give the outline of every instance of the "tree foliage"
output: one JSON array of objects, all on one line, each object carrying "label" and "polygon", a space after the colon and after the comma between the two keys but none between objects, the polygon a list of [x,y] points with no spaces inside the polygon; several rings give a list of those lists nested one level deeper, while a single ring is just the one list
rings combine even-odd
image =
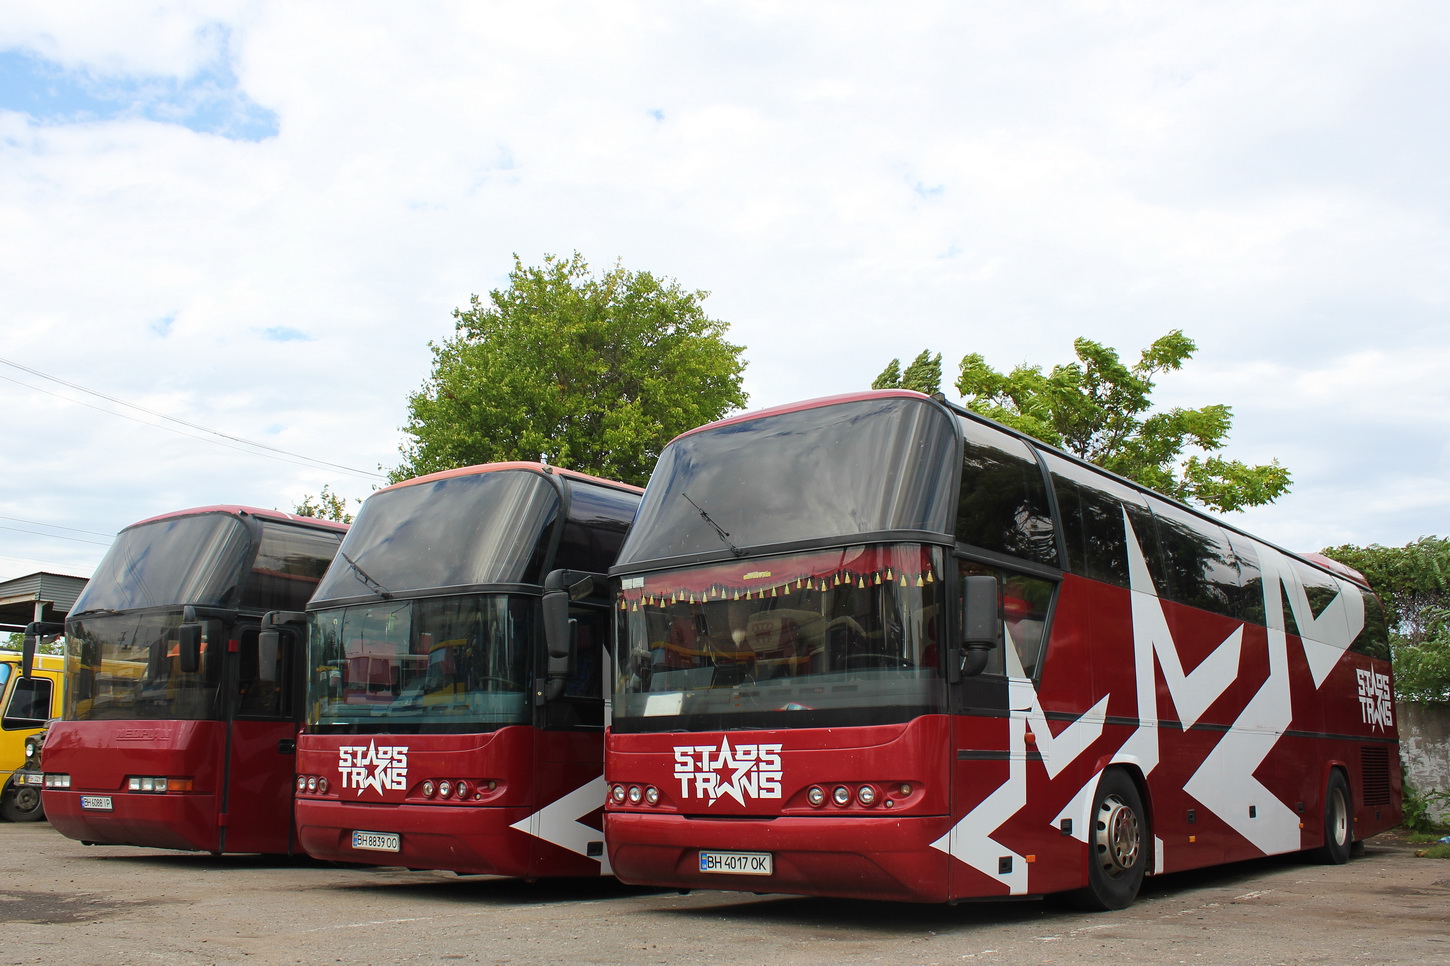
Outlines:
[{"label": "tree foliage", "polygon": [[[37,645],[36,654],[62,655],[65,653],[66,640],[63,635],[51,637],[42,637]],[[24,634],[20,632],[11,632],[4,643],[0,645],[0,649],[19,652],[23,649]]]},{"label": "tree foliage", "polygon": [[872,384],[872,389],[899,388],[913,390],[929,395],[939,393],[942,373],[940,353],[932,354],[927,350],[923,350],[903,372],[900,367],[899,359],[894,358]]},{"label": "tree foliage", "polygon": [[353,514],[348,512],[346,499],[331,491],[325,484],[317,498],[310,494],[304,495],[303,500],[294,506],[293,511],[296,515],[351,524],[354,518]]},{"label": "tree foliage", "polygon": [[1343,545],[1325,549],[1322,553],[1362,572],[1385,606],[1390,635],[1396,690],[1401,698],[1425,701],[1450,700],[1450,538],[1428,536],[1401,547]]},{"label": "tree foliage", "polygon": [[[1082,337],[1074,341],[1077,361],[1043,371],[1042,367],[1022,365],[1005,374],[992,369],[978,353],[963,357],[955,386],[967,408],[1175,498],[1226,511],[1271,502],[1290,488],[1290,473],[1276,462],[1254,466],[1219,456],[1231,428],[1232,412],[1226,404],[1153,412],[1151,397],[1158,375],[1179,369],[1197,348],[1194,342],[1176,329],[1152,343],[1131,367],[1120,360],[1117,351]],[[907,387],[907,373],[896,375],[900,365],[895,359],[873,386],[894,380]],[[929,375],[930,358],[924,351],[910,368]]]},{"label": "tree foliage", "polygon": [[538,460],[625,482],[645,483],[661,449],[672,437],[744,406],[742,347],[726,342],[727,324],[707,317],[701,305],[708,292],[684,290],[674,281],[616,266],[596,278],[578,252],[569,260],[547,255],[542,266],[524,266],[517,256],[508,288],[491,292],[487,301],[474,294],[467,309],[455,310],[455,336],[441,344],[431,344],[434,370],[421,390],[409,396],[408,442],[403,445],[404,462],[390,474],[394,480],[475,463],[508,460]]}]

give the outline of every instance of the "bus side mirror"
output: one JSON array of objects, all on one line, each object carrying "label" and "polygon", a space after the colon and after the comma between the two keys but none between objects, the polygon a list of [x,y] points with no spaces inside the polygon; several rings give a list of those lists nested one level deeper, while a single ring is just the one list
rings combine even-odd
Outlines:
[{"label": "bus side mirror", "polygon": [[546,667],[547,683],[539,696],[542,702],[554,701],[562,696],[569,680],[577,671],[577,649],[575,643],[575,623],[569,616],[571,603],[594,594],[596,575],[568,570],[554,570],[546,576],[542,600],[543,620],[547,659]]},{"label": "bus side mirror", "polygon": [[35,656],[41,636],[53,635],[62,633],[64,629],[64,624],[59,622],[49,622],[35,621],[27,625],[24,632],[22,645],[21,678],[28,678],[32,676]]},{"label": "bus side mirror", "polygon": [[999,588],[996,577],[989,575],[972,575],[964,578],[963,595],[964,606],[962,640],[962,648],[956,669],[959,677],[972,677],[980,674],[985,670],[993,650],[1001,645],[1002,625]]},{"label": "bus side mirror", "polygon": [[257,680],[268,683],[277,683],[276,664],[280,647],[281,631],[273,628],[259,631],[257,646],[258,652]]},{"label": "bus side mirror", "polygon": [[281,637],[282,633],[293,634],[300,634],[294,625],[305,624],[306,612],[270,611],[263,616],[257,642],[257,680],[274,684],[279,683],[276,668],[279,653],[281,649]]},{"label": "bus side mirror", "polygon": [[177,630],[179,670],[183,673],[196,673],[199,669],[203,630],[201,622],[182,623]]}]

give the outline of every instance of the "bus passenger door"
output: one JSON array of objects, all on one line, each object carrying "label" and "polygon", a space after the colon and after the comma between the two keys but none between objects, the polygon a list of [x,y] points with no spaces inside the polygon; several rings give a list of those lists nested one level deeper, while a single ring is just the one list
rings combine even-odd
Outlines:
[{"label": "bus passenger door", "polygon": [[258,625],[250,624],[239,627],[234,677],[229,680],[228,749],[223,811],[226,816],[224,851],[287,854],[294,850],[293,812],[298,706],[300,645],[293,634],[282,633],[275,654],[260,654]]},{"label": "bus passenger door", "polygon": [[[1004,641],[990,651],[981,673],[953,675],[948,668],[948,680],[959,678],[948,686],[952,741],[948,750],[952,771],[950,853],[958,860],[951,864],[949,888],[952,896],[1008,894],[1014,879],[1025,874],[1025,862],[998,839],[998,827],[1020,807],[1016,799],[1025,791],[1014,772],[1022,763],[1013,760],[1012,711]],[[951,624],[960,638],[966,623],[964,586],[966,577],[980,575],[1001,576],[996,569],[973,561],[957,558],[959,610]],[[948,655],[961,655],[960,649],[948,648]]]},{"label": "bus passenger door", "polygon": [[603,847],[604,780],[603,775],[604,706],[603,691],[611,611],[604,607],[573,602],[569,609],[576,654],[575,672],[565,684],[564,693],[541,707],[542,724],[536,745],[539,764],[535,786],[538,794],[529,832],[538,840],[535,858],[538,875],[596,875],[609,873]]}]

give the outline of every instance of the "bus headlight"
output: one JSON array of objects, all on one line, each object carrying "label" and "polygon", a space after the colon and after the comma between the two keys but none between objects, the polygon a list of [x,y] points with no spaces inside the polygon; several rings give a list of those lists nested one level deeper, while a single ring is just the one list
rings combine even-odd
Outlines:
[{"label": "bus headlight", "polygon": [[851,799],[851,791],[845,786],[837,786],[832,793],[832,800],[838,806],[844,807],[850,803]]},{"label": "bus headlight", "polygon": [[809,788],[806,796],[810,805],[814,807],[819,807],[823,805],[826,799],[826,792],[819,786],[813,786]]}]

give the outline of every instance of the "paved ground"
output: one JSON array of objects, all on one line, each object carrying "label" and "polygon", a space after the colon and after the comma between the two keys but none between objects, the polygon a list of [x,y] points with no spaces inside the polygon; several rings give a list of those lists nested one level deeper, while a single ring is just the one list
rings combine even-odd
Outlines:
[{"label": "paved ground", "polygon": [[572,881],[532,884],[511,880],[378,870],[106,847],[86,848],[39,824],[0,826],[0,964],[412,964],[417,963],[566,964],[838,966],[842,964],[1086,964],[1120,966],[1135,964],[1450,964],[1450,861],[1421,859],[1392,835],[1371,840],[1364,856],[1343,867],[1308,866],[1292,856],[1149,880],[1137,905],[1123,912],[1093,915],[1069,912],[1039,901],[932,907],[712,892],[678,894],[625,887],[609,881]]}]

